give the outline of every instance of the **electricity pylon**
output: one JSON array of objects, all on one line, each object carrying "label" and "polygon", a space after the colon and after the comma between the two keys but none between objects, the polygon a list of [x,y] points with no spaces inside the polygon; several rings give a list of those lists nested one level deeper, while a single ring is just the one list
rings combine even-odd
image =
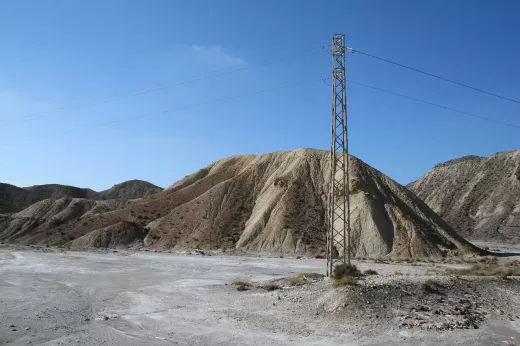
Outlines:
[{"label": "electricity pylon", "polygon": [[327,276],[332,276],[335,267],[342,264],[350,264],[350,204],[348,150],[346,94],[345,52],[346,48],[344,34],[334,34],[332,40],[332,54],[333,58],[332,81],[332,126],[330,156],[331,164],[330,191],[329,189],[328,210],[327,251]]}]

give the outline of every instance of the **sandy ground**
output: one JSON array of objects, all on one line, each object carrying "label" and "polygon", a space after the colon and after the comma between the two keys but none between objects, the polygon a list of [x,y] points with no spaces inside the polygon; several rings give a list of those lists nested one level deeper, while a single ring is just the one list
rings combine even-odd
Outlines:
[{"label": "sandy ground", "polygon": [[[413,305],[426,297],[407,291],[411,281],[442,272],[443,268],[433,264],[418,265],[357,263],[361,269],[375,268],[379,275],[365,279],[360,287],[333,289],[328,280],[269,292],[257,288],[239,293],[230,283],[237,277],[260,283],[306,272],[324,273],[325,260],[309,259],[265,258],[229,256],[211,256],[142,252],[65,252],[61,250],[23,250],[5,246],[0,248],[0,344],[21,345],[242,345],[475,345],[520,345],[519,292],[517,279],[483,282],[466,278],[468,293],[452,283],[452,291],[475,300],[485,316],[477,329],[431,330],[422,327],[403,328],[409,306],[400,300],[409,295],[414,299]],[[346,300],[341,309],[336,308],[341,299]],[[354,311],[355,304],[368,305]]]},{"label": "sandy ground", "polygon": [[472,243],[477,246],[484,249],[494,252],[500,258],[506,258],[511,257],[520,258],[520,243],[516,244],[506,243],[498,243],[494,242],[484,241],[473,240]]}]

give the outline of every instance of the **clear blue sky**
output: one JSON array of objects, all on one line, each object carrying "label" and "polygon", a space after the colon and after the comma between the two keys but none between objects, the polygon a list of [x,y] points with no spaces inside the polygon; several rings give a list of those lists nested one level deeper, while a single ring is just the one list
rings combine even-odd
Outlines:
[{"label": "clear blue sky", "polygon": [[[511,0],[485,1],[294,1],[266,0],[262,1],[78,0],[45,1],[5,0],[0,2],[0,181],[23,186],[48,183],[61,183],[101,190],[128,179],[143,179],[164,187],[219,158],[243,153],[261,153],[305,147],[328,149],[330,138],[330,87],[317,79],[330,76],[331,58],[327,54],[307,55],[330,41],[332,33],[345,32],[352,47],[516,99],[520,98],[520,47],[518,43],[520,2]],[[351,153],[405,185],[442,161],[469,154],[482,155],[520,148],[520,131],[353,85],[348,85],[348,101]],[[520,106],[354,54],[347,57],[347,78],[488,117],[520,125]],[[240,64],[250,67],[237,72],[106,103],[98,101]],[[207,101],[314,80],[299,86],[218,102]],[[137,119],[130,118],[195,104],[199,106]],[[260,66],[254,64],[286,59],[282,63]],[[21,123],[18,118],[49,115]]]}]

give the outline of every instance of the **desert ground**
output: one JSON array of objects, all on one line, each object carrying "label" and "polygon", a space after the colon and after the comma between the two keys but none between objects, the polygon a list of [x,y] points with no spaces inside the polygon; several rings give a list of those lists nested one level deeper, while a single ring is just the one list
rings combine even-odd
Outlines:
[{"label": "desert ground", "polygon": [[[353,262],[362,270],[373,269],[379,274],[363,277],[357,285],[334,288],[330,279],[320,277],[325,268],[325,259],[269,258],[214,254],[131,251],[110,251],[75,252],[57,248],[41,248],[1,245],[0,250],[0,344],[19,345],[246,345],[457,345],[520,345],[520,278],[454,276],[446,273],[446,267],[464,267],[468,264],[424,263],[377,263],[367,260]],[[520,252],[518,247],[501,248],[501,262],[519,258],[510,254]],[[239,279],[252,285],[250,289],[239,291],[234,283]],[[271,292],[261,287],[268,283],[281,287]],[[488,243],[490,250],[498,246]]]}]

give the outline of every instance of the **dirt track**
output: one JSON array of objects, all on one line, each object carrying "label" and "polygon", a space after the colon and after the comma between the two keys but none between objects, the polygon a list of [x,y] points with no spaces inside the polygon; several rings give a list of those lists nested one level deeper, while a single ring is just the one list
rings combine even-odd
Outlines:
[{"label": "dirt track", "polygon": [[[235,278],[245,278],[254,282],[263,282],[302,272],[323,272],[324,260],[182,255],[142,252],[124,252],[110,253],[22,251],[5,247],[0,249],[0,344],[24,345],[28,343],[50,345],[234,345],[299,345],[303,344],[322,345],[396,344],[403,345],[429,344],[511,345],[520,343],[520,321],[513,316],[519,312],[517,307],[502,307],[505,311],[504,316],[498,316],[482,302],[489,313],[478,329],[432,331],[419,328],[402,328],[400,317],[370,316],[365,320],[357,318],[347,310],[327,313],[326,308],[336,302],[332,296],[357,293],[350,288],[333,291],[327,281],[270,292],[261,289],[239,292],[229,285]],[[435,269],[433,265],[418,266],[360,263],[361,269],[374,268],[381,274],[366,280],[361,287],[369,288],[373,284],[389,283],[396,279],[395,271],[399,271],[405,280],[414,280]],[[496,281],[497,287],[508,287],[519,282],[514,279],[504,283]],[[478,283],[475,285],[489,301],[488,292]],[[396,297],[382,297],[389,302]],[[364,303],[365,298],[360,297],[359,302]],[[506,317],[512,315],[513,321]]]}]

